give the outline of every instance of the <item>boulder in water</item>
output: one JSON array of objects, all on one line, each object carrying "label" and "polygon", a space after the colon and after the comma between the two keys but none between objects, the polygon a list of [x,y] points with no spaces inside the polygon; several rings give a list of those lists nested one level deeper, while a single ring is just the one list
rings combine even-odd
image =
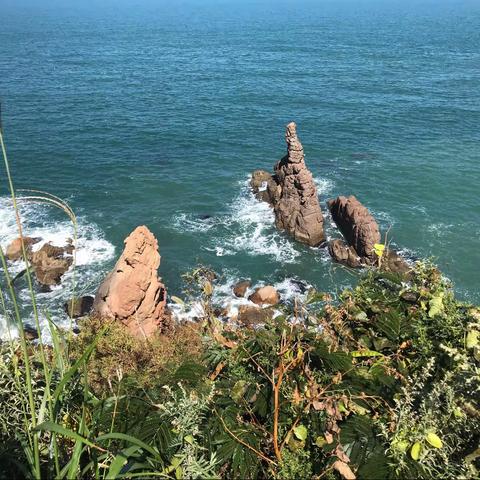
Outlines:
[{"label": "boulder in water", "polygon": [[142,338],[146,338],[158,332],[166,330],[171,327],[171,315],[166,306],[167,296],[166,288],[158,276],[158,270],[161,258],[158,251],[158,241],[146,226],[139,226],[125,239],[125,249],[113,269],[102,283],[95,297],[93,308],[94,313],[101,317],[117,320],[123,323],[132,335]]},{"label": "boulder in water", "polygon": [[233,286],[233,292],[235,296],[241,298],[245,296],[247,289],[251,286],[251,282],[248,280],[242,280]]},{"label": "boulder in water", "polygon": [[249,300],[258,305],[268,304],[269,305],[277,305],[280,301],[280,296],[276,289],[272,286],[265,286],[256,289],[248,298]]},{"label": "boulder in water", "polygon": [[362,259],[366,263],[372,264],[378,260],[374,251],[374,245],[380,243],[381,238],[379,228],[377,223],[366,207],[359,202],[354,195],[348,197],[340,196],[335,199],[328,202],[329,207],[334,221],[349,244]]},{"label": "boulder in water", "polygon": [[362,266],[361,260],[353,248],[347,245],[344,241],[339,239],[336,239],[329,242],[329,252],[332,258],[337,262],[345,265],[351,268],[357,268]]},{"label": "boulder in water", "polygon": [[[9,260],[13,261],[22,258],[22,240],[19,236],[9,244],[7,248],[5,253],[5,257]],[[26,249],[27,256],[30,256],[32,249],[32,245],[33,245],[41,241],[41,238],[35,237],[23,237],[23,241]]]},{"label": "boulder in water", "polygon": [[250,327],[266,323],[269,320],[273,318],[273,312],[271,308],[261,308],[257,306],[245,305],[241,305],[238,310],[238,317],[237,319],[239,323],[245,326]]},{"label": "boulder in water", "polygon": [[71,255],[74,249],[73,245],[69,244],[63,247],[54,246],[49,243],[45,243],[38,251],[32,253],[30,259],[31,264],[38,282],[44,287],[48,287],[59,284],[64,273],[69,269],[73,262],[73,258]]}]

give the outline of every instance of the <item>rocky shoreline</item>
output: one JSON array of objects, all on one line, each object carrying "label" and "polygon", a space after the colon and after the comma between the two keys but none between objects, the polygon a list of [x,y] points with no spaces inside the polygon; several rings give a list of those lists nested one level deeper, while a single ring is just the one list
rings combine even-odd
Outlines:
[{"label": "rocky shoreline", "polygon": [[[274,165],[273,174],[261,169],[252,172],[250,184],[252,192],[258,200],[268,203],[275,215],[275,226],[299,242],[311,247],[327,248],[332,260],[351,268],[376,268],[403,276],[407,279],[411,268],[409,263],[382,241],[382,236],[378,224],[367,208],[353,195],[326,200],[324,205],[328,210],[341,238],[326,239],[322,206],[312,174],[306,165],[303,147],[297,134],[296,124],[292,122],[286,126],[285,138],[287,146],[287,154]],[[65,312],[73,319],[89,315],[121,322],[134,337],[147,338],[156,333],[162,333],[170,329],[175,316],[167,304],[167,289],[157,274],[161,258],[158,249],[157,239],[146,226],[138,226],[125,240],[124,250],[114,267],[101,284],[94,296],[75,297],[65,304]],[[41,290],[45,291],[61,283],[62,277],[73,265],[75,248],[71,239],[62,247],[44,243],[38,248],[42,238],[25,237],[15,239],[6,249],[6,258],[13,263],[22,260],[24,247],[28,263]],[[250,326],[262,323],[278,314],[275,306],[282,302],[279,292],[272,285],[265,285],[252,290],[250,280],[242,280],[232,286],[232,296],[245,301],[230,313],[227,308],[220,309],[222,320]],[[21,271],[13,282],[25,272]]]}]

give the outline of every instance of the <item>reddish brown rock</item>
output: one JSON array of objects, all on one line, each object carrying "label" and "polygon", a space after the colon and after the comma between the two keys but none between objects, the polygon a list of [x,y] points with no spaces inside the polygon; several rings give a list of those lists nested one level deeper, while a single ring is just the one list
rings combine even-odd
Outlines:
[{"label": "reddish brown rock", "polygon": [[267,304],[272,305],[277,305],[280,301],[280,295],[273,286],[265,286],[256,289],[248,298],[251,301],[259,305]]},{"label": "reddish brown rock", "polygon": [[241,281],[234,285],[233,290],[234,295],[237,297],[241,298],[245,296],[247,289],[251,286],[251,282],[247,280],[243,280],[245,281]]},{"label": "reddish brown rock", "polygon": [[349,244],[364,261],[368,263],[375,263],[377,258],[374,252],[374,245],[380,242],[381,238],[378,225],[375,220],[366,207],[361,204],[354,196],[345,197],[340,195],[335,200],[331,200],[328,204],[334,221]]},{"label": "reddish brown rock", "polygon": [[269,319],[270,321],[273,317],[273,310],[270,308],[261,308],[256,306],[246,305],[240,305],[238,312],[238,322],[245,326],[250,327],[266,323]]},{"label": "reddish brown rock", "polygon": [[37,280],[42,286],[47,287],[59,284],[63,275],[64,275],[73,263],[73,259],[72,255],[74,247],[70,244],[63,247],[54,246],[49,243],[45,243],[38,251],[32,253],[30,257],[30,261]]},{"label": "reddish brown rock", "polygon": [[[12,261],[20,259],[22,256],[22,247],[21,238],[19,237],[12,241],[8,246],[6,250],[5,256],[7,259]],[[32,249],[32,245],[37,243],[42,239],[38,238],[28,237],[23,237],[23,239],[27,255],[28,257],[31,253]]]},{"label": "reddish brown rock", "polygon": [[350,267],[353,268],[357,268],[362,266],[361,260],[353,248],[348,246],[344,241],[339,239],[336,239],[329,242],[329,252],[331,256],[335,261]]},{"label": "reddish brown rock", "polygon": [[412,268],[403,257],[402,257],[395,251],[388,248],[385,252],[382,258],[381,262],[381,266],[383,270],[407,277],[411,274]]},{"label": "reddish brown rock", "polygon": [[263,170],[257,170],[252,173],[252,177],[250,183],[253,192],[258,199],[266,202],[273,206],[278,199],[281,190],[276,181],[273,175]]},{"label": "reddish brown rock", "polygon": [[325,238],[323,228],[323,218],[318,198],[316,186],[311,173],[305,165],[303,148],[297,136],[295,122],[287,125],[285,138],[287,143],[288,153],[275,167],[275,177],[281,189],[279,198],[274,207],[277,228],[287,231],[298,241],[313,246],[319,245]]},{"label": "reddish brown rock", "polygon": [[171,325],[171,318],[166,306],[167,292],[157,273],[161,258],[158,251],[158,241],[146,226],[139,226],[125,239],[125,248],[114,268],[101,284],[94,301],[93,310],[98,316],[117,320],[123,323],[133,335],[142,338],[146,338],[159,331],[165,330]]}]

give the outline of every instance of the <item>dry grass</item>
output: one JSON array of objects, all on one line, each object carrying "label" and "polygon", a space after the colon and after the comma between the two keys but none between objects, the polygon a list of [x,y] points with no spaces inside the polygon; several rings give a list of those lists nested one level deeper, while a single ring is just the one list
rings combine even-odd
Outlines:
[{"label": "dry grass", "polygon": [[[88,367],[88,376],[91,386],[97,391],[101,391],[117,382],[119,377],[128,378],[134,381],[139,388],[147,388],[167,380],[182,363],[189,362],[201,363],[204,351],[202,339],[202,328],[199,324],[191,323],[176,324],[168,333],[155,336],[147,340],[138,339],[132,336],[120,322],[110,321],[106,332],[99,340],[96,348],[90,359]],[[108,322],[104,319],[91,317],[81,322],[81,332],[73,343],[73,357],[79,357],[97,334]]]}]

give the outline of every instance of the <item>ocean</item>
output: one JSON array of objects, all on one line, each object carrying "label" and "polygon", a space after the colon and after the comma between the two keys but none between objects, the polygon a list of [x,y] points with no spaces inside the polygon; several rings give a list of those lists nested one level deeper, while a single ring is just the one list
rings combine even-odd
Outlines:
[{"label": "ocean", "polygon": [[[248,176],[254,169],[270,169],[286,152],[284,134],[286,123],[295,120],[326,216],[326,199],[353,194],[370,209],[391,242],[409,258],[432,258],[454,283],[457,294],[466,301],[480,302],[480,1],[433,2],[355,1],[240,2],[236,1],[136,2],[30,2],[2,0],[0,7],[0,94],[4,135],[16,189],[42,189],[65,199],[77,214],[79,223],[78,266],[75,275],[77,293],[93,293],[121,252],[124,238],[138,225],[146,224],[158,238],[162,258],[160,273],[171,294],[182,296],[182,274],[200,264],[209,265],[220,274],[220,291],[229,294],[229,286],[241,278],[278,285],[285,296],[296,294],[301,280],[321,291],[336,293],[354,283],[359,275],[331,262],[326,251],[302,246],[275,229],[272,210],[254,199],[248,189]],[[46,205],[26,204],[21,207],[26,234],[61,243],[74,234],[65,213]],[[40,310],[48,310],[60,325],[68,322],[61,305],[71,294],[72,275],[67,273],[61,286],[39,296]],[[4,247],[17,236],[3,167],[0,204],[0,244]],[[28,293],[21,281],[17,289],[28,315]],[[327,234],[331,239],[340,236],[327,217]],[[0,321],[4,333],[6,319]]]}]

